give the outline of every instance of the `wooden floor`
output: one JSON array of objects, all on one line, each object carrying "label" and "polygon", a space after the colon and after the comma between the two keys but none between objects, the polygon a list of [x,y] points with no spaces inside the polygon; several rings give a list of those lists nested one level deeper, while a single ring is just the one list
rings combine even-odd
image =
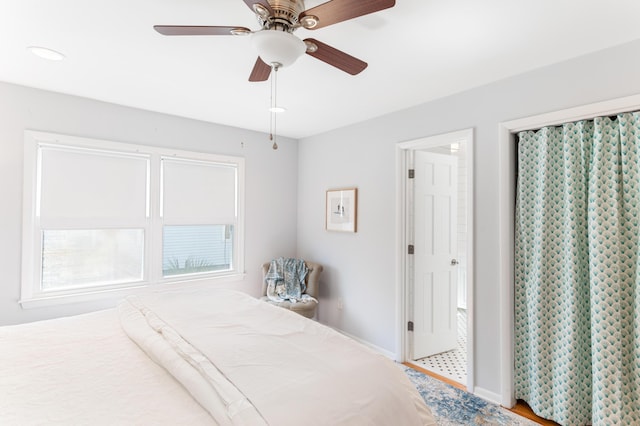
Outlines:
[{"label": "wooden floor", "polygon": [[525,401],[518,400],[515,406],[510,410],[515,413],[522,416],[527,418],[541,425],[560,426],[556,422],[546,419],[537,416],[527,404]]},{"label": "wooden floor", "polygon": [[[545,425],[558,426],[558,424],[552,421],[538,417],[524,401],[518,400],[515,406],[509,410],[521,416],[529,419],[541,425]],[[467,391],[466,386],[434,373],[414,364],[406,362],[408,363],[402,363],[406,366],[414,369],[432,377],[464,391]]]}]

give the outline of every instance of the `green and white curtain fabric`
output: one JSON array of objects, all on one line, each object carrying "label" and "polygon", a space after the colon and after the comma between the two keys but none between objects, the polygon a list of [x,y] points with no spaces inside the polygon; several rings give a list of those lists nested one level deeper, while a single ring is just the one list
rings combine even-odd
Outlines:
[{"label": "green and white curtain fabric", "polygon": [[639,263],[640,179],[640,113],[625,113],[613,118],[605,117],[520,133],[518,149],[518,181],[516,205],[515,289],[515,380],[516,398],[526,400],[536,413],[564,425],[640,425],[640,267]]}]

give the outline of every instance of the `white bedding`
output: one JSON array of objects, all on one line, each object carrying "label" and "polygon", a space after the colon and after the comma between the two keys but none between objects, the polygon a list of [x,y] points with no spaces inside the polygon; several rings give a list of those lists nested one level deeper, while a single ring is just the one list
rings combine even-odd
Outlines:
[{"label": "white bedding", "polygon": [[115,309],[72,317],[14,326],[0,327],[0,425],[156,425],[167,424],[210,425],[215,423],[208,413],[192,398],[188,392],[161,367],[150,360],[122,330]]},{"label": "white bedding", "polygon": [[217,290],[193,290],[146,297],[120,305],[120,319],[129,336],[123,331],[113,310],[64,319],[0,328],[0,424],[150,424],[317,425],[429,425],[436,424],[420,396],[399,368],[382,356],[326,327],[286,310],[261,302],[241,293]]}]

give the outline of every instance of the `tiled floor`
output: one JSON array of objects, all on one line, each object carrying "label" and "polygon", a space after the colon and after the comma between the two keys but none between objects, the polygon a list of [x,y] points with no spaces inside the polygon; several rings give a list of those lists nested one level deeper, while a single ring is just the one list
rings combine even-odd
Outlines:
[{"label": "tiled floor", "polygon": [[467,344],[466,335],[467,317],[465,309],[458,309],[457,320],[458,331],[457,348],[451,351],[414,361],[418,365],[428,370],[457,382],[465,385],[467,381],[466,373],[467,359]]}]

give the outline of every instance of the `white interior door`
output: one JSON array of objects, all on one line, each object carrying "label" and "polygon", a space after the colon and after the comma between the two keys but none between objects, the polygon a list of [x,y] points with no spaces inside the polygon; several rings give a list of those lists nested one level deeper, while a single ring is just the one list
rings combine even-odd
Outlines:
[{"label": "white interior door", "polygon": [[457,337],[457,199],[457,157],[421,151],[415,151],[414,164],[415,173],[414,190],[414,330],[413,359],[418,359],[439,353],[455,349]]}]

